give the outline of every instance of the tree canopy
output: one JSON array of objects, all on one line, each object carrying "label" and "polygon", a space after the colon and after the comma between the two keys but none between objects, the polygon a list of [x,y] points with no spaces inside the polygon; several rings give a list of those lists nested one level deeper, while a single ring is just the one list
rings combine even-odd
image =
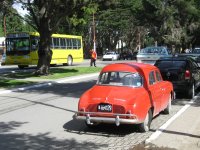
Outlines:
[{"label": "tree canopy", "polygon": [[[97,47],[97,51],[100,55],[107,49],[121,51],[128,49],[132,51],[137,51],[139,48],[155,44],[168,46],[169,48],[176,47],[177,50],[194,47],[200,45],[200,9],[199,11],[200,4],[200,0],[97,0],[47,0],[4,0],[0,6],[1,8],[2,27],[4,26],[3,17],[7,16],[7,31],[28,30],[34,30],[40,32],[40,43],[38,52],[39,56],[38,67],[38,73],[44,74],[48,74],[49,64],[51,59],[50,38],[52,33],[57,33],[78,34],[83,36],[84,42],[86,53],[90,47],[91,48],[93,41],[93,28],[95,24],[95,30]],[[14,2],[23,4],[21,5],[28,10],[29,14],[23,18],[11,7]],[[121,41],[122,47],[117,47]],[[2,34],[4,28],[0,28]],[[94,16],[95,22],[93,22],[93,14]],[[9,17],[10,14],[16,14]],[[23,23],[23,27],[19,25]],[[24,21],[30,25],[25,24]]]}]

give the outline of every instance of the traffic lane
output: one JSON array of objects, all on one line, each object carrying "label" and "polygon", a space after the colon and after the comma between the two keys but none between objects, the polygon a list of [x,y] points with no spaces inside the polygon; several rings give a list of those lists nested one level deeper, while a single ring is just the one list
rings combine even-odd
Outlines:
[{"label": "traffic lane", "polygon": [[61,84],[57,83],[52,84],[36,88],[32,88],[28,90],[21,91],[17,91],[10,93],[8,94],[10,95],[5,94],[1,94],[0,97],[0,114],[6,113],[11,111],[39,103],[40,102],[44,102],[53,100],[57,98],[58,97],[68,97],[79,98],[83,93],[85,91],[90,88],[96,83],[96,79],[85,79],[85,81],[79,82],[78,78],[76,81],[69,81],[71,82]]},{"label": "traffic lane", "polygon": [[[20,149],[26,148],[45,149],[52,149],[56,147],[59,149],[129,149],[142,142],[146,139],[172,116],[183,106],[179,104],[172,105],[172,113],[169,115],[165,115],[161,114],[155,118],[152,123],[150,132],[144,133],[138,132],[136,128],[130,125],[124,125],[117,127],[113,125],[103,125],[95,129],[88,129],[83,121],[73,120],[72,117],[77,108],[79,98],[82,93],[95,84],[95,79],[86,85],[87,82],[75,83],[77,82],[71,83],[57,84],[52,86],[39,88],[25,91],[10,93],[7,99],[8,101],[10,96],[18,99],[31,103],[28,107],[24,107],[0,115],[2,131],[0,134],[0,148],[12,148],[17,147]],[[5,140],[7,144],[4,144]],[[5,95],[3,95],[5,100]],[[2,94],[1,99],[2,101]]]}]

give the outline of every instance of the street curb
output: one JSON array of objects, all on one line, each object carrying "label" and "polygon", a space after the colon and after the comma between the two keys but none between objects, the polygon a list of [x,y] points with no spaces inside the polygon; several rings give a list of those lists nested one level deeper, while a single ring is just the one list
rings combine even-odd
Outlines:
[{"label": "street curb", "polygon": [[68,77],[63,79],[59,79],[55,81],[53,81],[42,83],[32,85],[28,86],[20,87],[21,88],[16,88],[9,90],[0,90],[0,95],[3,94],[7,94],[13,92],[22,91],[30,89],[35,88],[46,86],[49,86],[55,84],[63,83],[71,81],[83,79],[93,77],[98,76],[99,73],[91,73],[93,74],[78,75],[80,76]]}]

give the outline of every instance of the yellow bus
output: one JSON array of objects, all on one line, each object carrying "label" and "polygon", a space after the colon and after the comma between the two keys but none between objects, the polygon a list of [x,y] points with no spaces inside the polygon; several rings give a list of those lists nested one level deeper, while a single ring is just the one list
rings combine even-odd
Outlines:
[{"label": "yellow bus", "polygon": [[[39,33],[35,32],[22,32],[18,33],[8,33],[6,37],[6,58],[5,65],[17,65],[21,69],[30,65],[37,65],[38,61],[38,53],[39,37]],[[80,36],[71,35],[57,34],[52,34],[51,43],[51,48],[53,52],[52,59],[50,64],[53,65],[59,64],[68,65],[72,65],[74,61],[75,62],[82,62],[83,60],[83,50],[82,37]]]}]

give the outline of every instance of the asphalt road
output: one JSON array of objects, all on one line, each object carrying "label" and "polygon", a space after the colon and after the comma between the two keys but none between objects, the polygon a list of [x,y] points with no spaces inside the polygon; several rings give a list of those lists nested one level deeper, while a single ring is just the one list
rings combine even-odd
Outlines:
[{"label": "asphalt road", "polygon": [[[85,78],[82,76],[73,80],[67,80],[64,82],[58,82],[54,84],[46,84],[46,86],[27,88],[14,91],[7,93],[0,93],[0,149],[5,150],[15,149],[19,150],[23,149],[44,150],[52,150],[56,149],[63,150],[80,150],[107,149],[112,150],[131,149],[138,148],[143,149],[143,143],[173,116],[190,101],[179,96],[173,103],[172,107],[172,111],[170,115],[161,114],[153,119],[150,132],[144,133],[140,133],[133,125],[124,125],[117,127],[114,125],[103,125],[95,129],[89,129],[83,121],[73,120],[72,116],[77,109],[78,101],[82,93],[94,85],[98,76],[89,77],[87,75]],[[174,132],[171,137],[173,140],[165,142],[166,137],[162,137],[163,140],[156,140],[151,143],[164,148],[160,149],[166,149],[170,148],[170,143],[174,144],[173,142],[178,132]],[[12,66],[0,67],[0,71],[13,71],[18,70],[16,66]],[[74,64],[74,66],[89,66],[89,60],[85,60],[82,64]],[[107,62],[97,61],[97,66],[103,66],[110,63],[116,63],[114,62]],[[29,68],[28,70],[35,69],[33,68]],[[119,63],[123,61],[115,61]],[[185,132],[179,132],[180,134]]]},{"label": "asphalt road", "polygon": [[73,120],[72,116],[77,109],[78,101],[81,94],[95,84],[97,76],[91,78],[87,77],[84,79],[67,81],[64,83],[58,83],[46,86],[24,90],[20,90],[6,94],[0,94],[0,149],[6,150],[15,149],[28,149],[47,150],[56,149],[79,150],[108,149],[112,150],[121,149],[128,149],[133,148],[139,144],[143,143],[148,138],[161,126],[183,107],[185,102],[190,101],[182,98],[177,99],[173,102],[172,113],[168,115],[161,114],[155,118],[153,120],[150,131],[146,133],[140,133],[133,125],[124,125],[117,127],[114,125],[103,125],[95,129],[88,129],[83,121]]}]

